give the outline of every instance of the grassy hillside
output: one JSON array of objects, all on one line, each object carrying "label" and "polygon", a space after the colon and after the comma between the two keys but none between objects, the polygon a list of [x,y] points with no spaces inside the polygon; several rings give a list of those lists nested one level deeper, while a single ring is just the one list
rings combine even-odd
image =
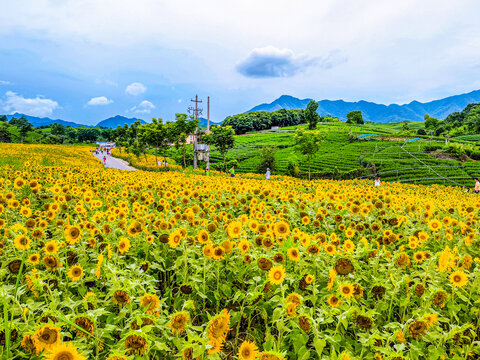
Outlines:
[{"label": "grassy hillside", "polygon": [[[374,173],[380,173],[384,180],[409,183],[426,184],[438,183],[448,185],[472,186],[471,177],[480,175],[480,162],[464,157],[464,162],[453,156],[447,156],[442,148],[445,144],[444,140],[439,138],[419,138],[412,134],[405,136],[401,123],[353,125],[342,123],[324,123],[318,125],[317,129],[323,139],[320,149],[311,161],[311,170],[314,176],[320,178],[353,178],[361,176],[372,178]],[[238,172],[255,172],[260,161],[258,154],[260,148],[267,146],[277,146],[275,174],[287,174],[289,163],[298,165],[299,176],[304,176],[309,171],[306,159],[294,150],[294,136],[296,129],[307,127],[302,125],[236,136],[234,149],[229,152],[228,158],[238,160]],[[463,148],[478,151],[477,136],[452,139],[450,143],[456,143]],[[211,154],[212,163],[223,161],[219,153],[214,150]],[[370,140],[350,140],[362,134],[375,135],[363,137]],[[408,125],[412,131],[422,127],[423,123]],[[436,153],[428,152],[431,148],[438,148]]]}]

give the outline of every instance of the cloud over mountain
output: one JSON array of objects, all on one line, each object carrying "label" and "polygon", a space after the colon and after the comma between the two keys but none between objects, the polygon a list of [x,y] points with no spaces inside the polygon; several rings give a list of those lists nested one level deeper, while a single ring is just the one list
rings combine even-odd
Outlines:
[{"label": "cloud over mountain", "polygon": [[6,100],[1,102],[4,111],[5,111],[9,114],[18,113],[16,112],[34,116],[42,117],[51,115],[54,109],[58,108],[58,104],[56,101],[39,96],[35,98],[26,98],[16,93],[8,90],[5,94]]},{"label": "cloud over mountain", "polygon": [[155,107],[150,101],[144,100],[138,105],[131,108],[130,111],[132,111],[136,113],[150,113]]}]

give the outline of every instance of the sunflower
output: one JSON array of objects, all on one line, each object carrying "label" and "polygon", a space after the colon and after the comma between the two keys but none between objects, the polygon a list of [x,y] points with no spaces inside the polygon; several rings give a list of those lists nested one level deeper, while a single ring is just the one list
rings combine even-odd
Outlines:
[{"label": "sunflower", "polygon": [[198,241],[200,244],[204,244],[208,243],[209,239],[210,239],[209,236],[208,232],[205,230],[200,230],[196,237]]},{"label": "sunflower", "polygon": [[157,295],[146,294],[140,298],[140,305],[146,309],[146,313],[152,315],[156,314],[157,311],[161,304],[160,305],[160,300]]},{"label": "sunflower", "polygon": [[242,225],[241,222],[236,221],[232,221],[228,226],[227,228],[227,232],[228,236],[230,239],[234,238],[238,238],[242,229]]},{"label": "sunflower", "polygon": [[207,330],[208,331],[209,343],[213,347],[208,350],[208,354],[216,353],[220,352],[229,330],[230,322],[230,313],[225,309],[218,315],[211,319],[209,322]]},{"label": "sunflower", "polygon": [[297,309],[298,305],[294,303],[288,303],[286,308],[286,312],[289,317],[294,317],[296,314]]},{"label": "sunflower", "polygon": [[358,325],[360,329],[365,330],[370,330],[372,326],[372,321],[369,317],[361,315],[358,315],[355,320],[356,324]]},{"label": "sunflower", "polygon": [[66,231],[66,240],[68,244],[72,245],[77,243],[80,239],[82,234],[80,228],[76,226],[70,226]]},{"label": "sunflower", "polygon": [[114,293],[112,301],[116,304],[122,306],[127,304],[130,303],[130,298],[127,292],[126,292],[122,290],[118,290]]},{"label": "sunflower", "polygon": [[432,301],[435,306],[442,308],[445,306],[445,302],[447,301],[447,293],[443,291],[439,291],[434,294]]},{"label": "sunflower", "polygon": [[419,320],[415,320],[409,327],[409,333],[412,337],[417,339],[423,336],[425,333],[427,329],[427,323],[423,321]]},{"label": "sunflower", "polygon": [[23,338],[21,344],[21,345],[26,353],[29,354],[38,354],[37,349],[36,341],[34,337],[32,335],[26,334]]},{"label": "sunflower", "polygon": [[80,354],[71,342],[62,343],[55,346],[51,348],[49,352],[45,356],[45,360],[85,360],[86,358]]},{"label": "sunflower", "polygon": [[350,259],[344,258],[338,259],[335,265],[335,270],[337,274],[342,275],[347,275],[353,272],[354,271],[354,267]]},{"label": "sunflower", "polygon": [[238,354],[240,360],[255,360],[258,354],[258,349],[255,343],[254,342],[244,341],[241,345]]},{"label": "sunflower", "polygon": [[129,250],[131,246],[129,239],[125,237],[122,237],[119,242],[118,245],[119,252],[122,254],[124,254],[129,251]]},{"label": "sunflower", "polygon": [[289,303],[293,303],[297,305],[300,305],[301,301],[301,296],[299,294],[295,293],[292,293],[287,297],[286,302]]},{"label": "sunflower", "polygon": [[220,260],[224,258],[224,256],[223,256],[225,252],[223,247],[219,246],[215,246],[213,250],[213,258],[216,260]]},{"label": "sunflower", "polygon": [[347,284],[341,285],[339,287],[341,295],[345,298],[349,298],[353,297],[354,290],[354,286],[352,284],[348,283]]},{"label": "sunflower", "polygon": [[342,301],[335,296],[333,294],[329,296],[328,300],[328,304],[333,308],[337,307],[341,302]]},{"label": "sunflower", "polygon": [[299,259],[299,252],[297,248],[291,248],[287,250],[287,254],[290,260],[294,261],[298,261]]},{"label": "sunflower", "polygon": [[[74,324],[83,329],[85,331],[82,331],[78,329],[76,329],[77,336],[84,337],[89,337],[88,333],[89,334],[93,335],[93,334],[95,330],[95,324],[89,319],[85,317],[79,317],[75,319]],[[87,332],[88,334],[84,333]]]},{"label": "sunflower", "polygon": [[269,281],[273,284],[277,285],[281,284],[284,280],[286,275],[285,271],[282,265],[277,265],[272,267],[269,271],[268,275]]},{"label": "sunflower", "polygon": [[305,275],[304,279],[306,284],[308,285],[312,283],[315,279],[316,278],[312,275],[308,274],[306,275]]},{"label": "sunflower", "polygon": [[325,250],[328,255],[332,256],[336,254],[336,246],[333,244],[330,243],[325,246]]},{"label": "sunflower", "polygon": [[54,256],[50,255],[46,255],[48,256],[44,256],[42,261],[45,266],[48,270],[55,271],[57,267],[61,266],[57,259]]},{"label": "sunflower", "polygon": [[257,264],[260,269],[266,271],[270,270],[272,267],[273,266],[272,261],[271,261],[268,259],[262,257],[257,260]]},{"label": "sunflower", "polygon": [[468,282],[468,276],[465,272],[458,270],[454,272],[449,276],[449,277],[451,284],[456,287],[464,287]]},{"label": "sunflower", "polygon": [[258,360],[285,360],[285,358],[278,353],[270,351],[267,351],[259,353],[258,358]]},{"label": "sunflower", "polygon": [[14,242],[15,247],[19,250],[26,250],[30,249],[31,240],[26,236],[22,234],[15,237]]},{"label": "sunflower", "polygon": [[187,322],[190,320],[189,314],[187,312],[183,311],[172,315],[169,325],[173,334],[173,335],[177,335],[182,334],[185,330]]},{"label": "sunflower", "polygon": [[202,250],[203,255],[207,258],[211,258],[213,256],[214,250],[213,246],[209,244],[208,244],[204,246]]},{"label": "sunflower", "polygon": [[290,232],[290,228],[288,223],[284,221],[281,221],[274,224],[274,233],[279,237],[283,237],[289,234]]},{"label": "sunflower", "polygon": [[327,286],[327,290],[329,291],[333,288],[334,282],[336,278],[337,273],[335,269],[331,269],[330,271],[329,269],[329,278]]},{"label": "sunflower", "polygon": [[241,253],[244,254],[249,250],[251,245],[250,244],[247,240],[242,239],[238,244],[238,248]]},{"label": "sunflower", "polygon": [[125,346],[127,354],[132,354],[143,355],[147,349],[148,345],[145,339],[145,338],[142,337],[138,335],[129,335],[125,340]]},{"label": "sunflower", "polygon": [[174,231],[169,235],[169,242],[170,247],[175,248],[180,244],[182,238],[182,234],[180,230],[178,229]]},{"label": "sunflower", "polygon": [[306,333],[309,333],[311,329],[311,324],[309,319],[305,316],[300,316],[298,319],[301,330]]},{"label": "sunflower", "polygon": [[426,258],[425,253],[422,251],[417,251],[413,256],[414,260],[418,263],[419,263],[423,262]]},{"label": "sunflower", "polygon": [[29,256],[28,261],[31,263],[29,264],[35,265],[39,264],[40,256],[38,253],[34,253]]},{"label": "sunflower", "polygon": [[19,177],[14,180],[14,187],[17,189],[19,189],[26,185],[26,182],[23,178]]},{"label": "sunflower", "polygon": [[428,227],[429,225],[430,230],[435,232],[441,229],[442,227],[442,222],[436,219],[433,219],[428,222]]},{"label": "sunflower", "polygon": [[47,351],[60,344],[61,340],[60,338],[61,336],[59,328],[54,326],[49,325],[45,325],[36,330],[34,337],[34,342],[37,346],[37,350],[40,349],[38,352],[44,349]]},{"label": "sunflower", "polygon": [[52,240],[46,243],[44,248],[44,252],[50,255],[55,254],[58,252],[59,247],[56,241]]},{"label": "sunflower", "polygon": [[431,314],[429,314],[424,317],[424,321],[428,322],[427,323],[427,327],[430,328],[434,326],[438,321],[438,315],[433,313]]},{"label": "sunflower", "polygon": [[81,279],[84,273],[83,268],[79,265],[75,265],[71,267],[68,273],[68,277],[74,281],[77,281]]},{"label": "sunflower", "polygon": [[343,246],[343,247],[347,252],[352,253],[354,252],[356,246],[355,245],[351,240],[346,240]]}]

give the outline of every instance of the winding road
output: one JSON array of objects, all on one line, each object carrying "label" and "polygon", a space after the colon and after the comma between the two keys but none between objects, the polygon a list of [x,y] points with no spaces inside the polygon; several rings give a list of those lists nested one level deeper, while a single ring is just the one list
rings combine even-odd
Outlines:
[{"label": "winding road", "polygon": [[105,151],[104,152],[100,152],[97,154],[93,151],[93,155],[97,157],[102,163],[103,165],[103,159],[104,155],[106,157],[106,161],[104,165],[105,167],[129,171],[134,171],[138,169],[136,169],[128,165],[129,164],[125,161],[111,156],[112,155],[107,155]]}]

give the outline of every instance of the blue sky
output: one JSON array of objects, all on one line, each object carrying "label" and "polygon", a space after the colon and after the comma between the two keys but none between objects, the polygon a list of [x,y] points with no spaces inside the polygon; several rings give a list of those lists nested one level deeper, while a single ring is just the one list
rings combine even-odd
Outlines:
[{"label": "blue sky", "polygon": [[154,117],[172,120],[176,112],[185,112],[196,93],[204,101],[211,96],[211,120],[222,121],[226,116],[243,112],[261,103],[270,102],[284,93],[301,98],[363,100],[385,103],[405,103],[413,100],[426,101],[480,89],[480,22],[476,21],[480,10],[479,1],[378,1],[330,0],[318,1],[222,0],[187,1],[129,0],[25,0],[9,1],[3,0],[0,14],[0,113],[18,112],[91,124],[117,114],[149,120]]}]

